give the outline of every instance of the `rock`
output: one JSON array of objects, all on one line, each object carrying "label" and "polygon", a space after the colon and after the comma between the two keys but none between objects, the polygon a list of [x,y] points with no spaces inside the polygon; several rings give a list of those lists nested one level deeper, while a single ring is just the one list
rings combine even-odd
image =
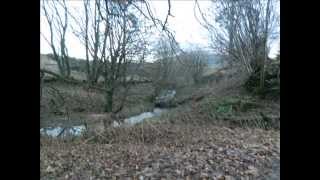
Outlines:
[{"label": "rock", "polygon": [[249,175],[257,176],[258,174],[258,169],[257,168],[253,166],[249,166],[247,172],[246,170],[246,174],[251,174]]},{"label": "rock", "polygon": [[201,172],[200,174],[200,178],[209,178],[210,177],[208,173],[204,172]]},{"label": "rock", "polygon": [[226,175],[221,175],[216,178],[219,180],[235,180],[235,178],[231,176],[228,175],[224,176]]},{"label": "rock", "polygon": [[225,180],[235,180],[235,178],[231,176],[225,176]]},{"label": "rock", "polygon": [[144,176],[149,177],[151,177],[157,172],[151,168],[148,167],[146,168],[141,172]]},{"label": "rock", "polygon": [[51,166],[49,165],[46,170],[46,172],[51,173],[55,171],[55,169]]},{"label": "rock", "polygon": [[250,180],[250,178],[248,177],[241,177],[240,180]]},{"label": "rock", "polygon": [[162,108],[169,107],[173,106],[173,101],[172,101],[176,94],[176,91],[174,90],[167,90],[160,92],[160,95],[156,97],[155,106],[158,107]]},{"label": "rock", "polygon": [[223,175],[218,175],[217,178],[217,180],[225,180],[225,176]]}]

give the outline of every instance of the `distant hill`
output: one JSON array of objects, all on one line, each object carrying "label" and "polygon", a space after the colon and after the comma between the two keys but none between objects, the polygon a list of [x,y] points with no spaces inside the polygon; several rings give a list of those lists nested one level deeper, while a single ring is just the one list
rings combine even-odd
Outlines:
[{"label": "distant hill", "polygon": [[[58,71],[57,63],[54,59],[52,54],[41,54],[40,57],[41,68],[44,68],[49,70]],[[80,71],[85,71],[86,61],[83,59],[79,59],[71,57],[69,58],[70,62],[70,66],[71,70]]]},{"label": "distant hill", "polygon": [[[138,64],[134,63],[130,64],[127,70],[128,70],[128,74],[136,76],[144,77],[143,79],[147,78],[145,77],[150,77],[150,73],[152,72],[155,67],[157,60],[152,63],[148,62],[144,62],[143,64]],[[87,60],[70,57],[70,61],[71,73],[72,77],[73,77],[80,80],[86,80],[86,61]],[[54,72],[59,73],[57,62],[53,59],[53,55],[51,54],[40,54],[40,67]],[[223,57],[219,55],[217,55],[211,54],[208,60],[208,66],[205,68],[204,75],[208,75],[214,73],[222,66],[220,62]]]},{"label": "distant hill", "polygon": [[[70,60],[71,76],[77,79],[82,80],[86,80],[86,61],[87,60],[70,57]],[[59,73],[57,62],[54,59],[52,54],[40,54],[40,68],[52,71],[52,72]],[[135,80],[141,78],[136,78],[139,76],[143,76],[145,70],[146,70],[150,69],[153,65],[153,63],[150,63],[146,62],[142,64],[137,64],[135,63],[129,64],[128,70],[128,74],[133,75]],[[100,77],[99,81],[103,79],[104,78]],[[89,62],[92,63],[92,61]]]},{"label": "distant hill", "polygon": [[40,68],[45,69],[58,73],[58,69],[56,61],[49,56],[50,55],[40,54]]},{"label": "distant hill", "polygon": [[[82,59],[78,59],[76,58],[70,57],[70,61],[71,75],[73,77],[80,80],[84,80],[86,79],[85,70],[85,65],[86,61]],[[59,71],[57,63],[54,59],[52,54],[40,54],[40,68],[52,71],[52,72],[59,73]]]}]

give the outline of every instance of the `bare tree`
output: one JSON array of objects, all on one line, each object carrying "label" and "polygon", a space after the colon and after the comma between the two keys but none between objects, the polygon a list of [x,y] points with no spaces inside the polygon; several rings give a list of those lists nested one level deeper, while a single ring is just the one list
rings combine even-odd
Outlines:
[{"label": "bare tree", "polygon": [[[169,38],[175,43],[174,37],[166,27],[171,8],[169,0],[168,1],[169,6],[168,15],[164,23],[153,15],[148,1],[142,0],[124,0],[120,1],[112,0],[93,0],[95,1],[83,0],[84,10],[84,17],[75,17],[72,12],[66,10],[67,14],[76,22],[77,27],[73,28],[74,34],[78,37],[85,47],[86,53],[86,65],[87,79],[92,85],[96,83],[101,74],[103,79],[106,103],[104,109],[112,117],[123,108],[125,99],[127,98],[130,81],[134,78],[130,77],[128,80],[128,69],[132,63],[138,64],[144,60],[146,53],[147,40],[145,34],[146,29],[150,28],[161,28]],[[120,105],[116,108],[114,102],[115,94],[121,88],[125,89],[120,100]],[[139,17],[139,13],[148,23],[142,22],[143,20]],[[107,119],[104,123],[105,127],[108,127]],[[57,0],[57,4],[63,4]]]},{"label": "bare tree", "polygon": [[[260,88],[264,89],[264,73],[265,61],[267,61],[269,47],[268,46],[269,42],[268,41],[278,34],[276,28],[278,21],[278,17],[275,9],[276,0],[239,0],[235,1],[227,0],[226,1],[218,0],[215,3],[215,8],[217,17],[215,20],[219,26],[214,25],[214,19],[208,20],[208,16],[201,12],[201,18],[204,22],[204,26],[208,29],[212,37],[212,47],[219,53],[227,54],[232,62],[241,63],[246,70],[250,74],[258,72],[260,73]],[[198,10],[200,10],[199,3],[198,5]]]},{"label": "bare tree", "polygon": [[49,41],[46,37],[45,39],[50,45],[53,52],[54,59],[57,63],[61,76],[68,78],[71,74],[68,53],[66,43],[66,34],[68,26],[68,12],[65,0],[61,1],[63,2],[57,1],[47,1],[43,0],[42,7],[43,10],[47,21],[49,25],[50,33],[50,39]]},{"label": "bare tree", "polygon": [[[102,45],[101,58],[103,62],[103,71],[104,83],[106,91],[105,97],[106,101],[105,108],[105,112],[116,114],[123,108],[125,100],[128,94],[129,85],[129,81],[132,81],[133,77],[128,79],[128,69],[132,63],[136,65],[144,61],[147,43],[142,35],[143,31],[142,32],[143,27],[139,26],[139,20],[135,14],[129,9],[132,5],[130,1],[117,2],[109,1],[104,1],[103,5],[99,6],[98,10],[102,20],[105,24],[105,28]],[[114,97],[115,93],[121,86],[124,89],[119,107],[114,107]],[[106,122],[104,126],[107,126]]]},{"label": "bare tree", "polygon": [[209,56],[207,53],[199,48],[197,48],[183,53],[182,58],[181,58],[184,63],[183,64],[188,71],[191,75],[193,79],[196,84],[199,83],[204,71],[204,69],[207,65]]},{"label": "bare tree", "polygon": [[41,107],[42,97],[43,91],[43,87],[44,73],[40,71],[40,105]]},{"label": "bare tree", "polygon": [[[102,54],[105,48],[106,48],[104,39],[106,39],[108,26],[107,23],[108,16],[117,16],[118,17],[122,15],[107,10],[106,4],[112,5],[113,4],[130,5],[131,9],[135,9],[135,14],[138,14],[153,22],[153,26],[161,28],[170,38],[174,39],[174,37],[171,33],[166,26],[169,16],[171,16],[171,5],[170,0],[168,0],[168,13],[164,23],[160,20],[155,17],[151,9],[148,1],[142,0],[123,0],[119,1],[115,0],[108,2],[104,0],[96,0],[92,1],[88,0],[83,0],[84,12],[85,16],[74,17],[72,14],[71,16],[75,21],[78,26],[74,29],[74,33],[81,41],[85,45],[86,53],[86,57],[87,65],[86,63],[87,78],[89,82],[93,84],[97,82],[102,72],[103,66]],[[132,19],[133,14],[131,14],[127,17]]]},{"label": "bare tree", "polygon": [[152,78],[153,86],[155,87],[155,91],[154,96],[157,96],[163,88],[167,88],[172,85],[174,81],[173,82],[174,66],[175,54],[170,44],[170,40],[166,36],[162,36],[159,40],[155,46],[155,52],[154,56],[157,60],[155,61],[155,65]]},{"label": "bare tree", "polygon": [[87,81],[92,85],[97,83],[101,73],[103,67],[102,64],[102,52],[105,45],[103,39],[104,38],[106,29],[102,27],[106,26],[102,20],[100,14],[99,10],[101,7],[102,0],[96,0],[92,1],[90,0],[83,0],[84,16],[81,16],[82,14],[78,17],[71,15],[73,19],[76,22],[77,26],[73,28],[73,32],[85,46],[86,63],[86,67]]}]

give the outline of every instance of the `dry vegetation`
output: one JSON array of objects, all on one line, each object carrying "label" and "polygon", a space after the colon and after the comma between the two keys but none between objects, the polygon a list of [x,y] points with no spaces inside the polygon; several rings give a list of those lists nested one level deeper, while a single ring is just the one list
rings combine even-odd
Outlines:
[{"label": "dry vegetation", "polygon": [[[94,113],[99,114],[104,113],[103,108],[105,101],[104,97],[104,93],[99,90],[89,88],[83,85],[75,85],[69,84],[62,82],[51,82],[45,84],[43,90],[43,97],[41,105],[41,110],[42,122],[46,123],[46,121],[56,121],[56,117],[62,116],[63,117],[69,114],[73,120],[81,119],[82,116],[86,114],[90,114]],[[149,84],[140,84],[132,87],[129,91],[130,95],[125,102],[125,106],[121,112],[121,116],[125,117],[129,117],[152,109],[153,105],[150,99],[152,92],[152,86]],[[115,99],[121,99],[121,90],[115,94]],[[115,101],[115,106],[118,106],[119,101]]]},{"label": "dry vegetation", "polygon": [[156,179],[197,179],[201,178],[218,179],[271,179],[279,177],[280,149],[279,144],[280,136],[278,131],[267,131],[259,129],[245,129],[239,128],[231,129],[224,127],[211,126],[169,125],[145,125],[122,130],[115,130],[116,133],[108,136],[105,143],[98,140],[91,142],[81,140],[68,143],[54,140],[43,140],[40,157],[41,167],[41,179],[112,179],[136,179],[140,177]]},{"label": "dry vegetation", "polygon": [[[244,117],[254,113],[263,112],[267,114],[279,114],[279,103],[269,100],[262,101],[257,98],[250,96],[243,90],[239,89],[235,80],[231,79],[224,79],[219,84],[214,84],[188,88],[181,88],[177,97],[177,101],[194,96],[205,95],[203,99],[197,101],[195,97],[184,104],[172,109],[167,113],[134,126],[125,128],[109,128],[105,133],[101,132],[97,134],[85,134],[72,140],[63,141],[46,137],[41,137],[41,151],[40,155],[41,169],[41,179],[133,179],[142,178],[163,179],[197,179],[201,178],[218,179],[279,179],[280,149],[280,133],[272,124],[270,128],[265,129],[259,126],[244,125],[240,123],[232,123],[228,120],[218,119],[216,115],[226,115],[227,111],[218,112],[214,105],[219,106],[226,101],[234,104],[239,99],[247,102],[257,102],[261,105],[245,111],[232,111],[233,114]],[[145,102],[136,101],[140,99],[147,99],[146,88],[140,85],[132,89],[134,95],[128,103],[130,108],[137,107]],[[92,110],[98,113],[98,109]],[[141,112],[147,110],[141,108]]]},{"label": "dry vegetation", "polygon": [[[280,55],[273,59],[268,58],[268,39],[273,35],[276,16],[274,9],[276,1],[270,0],[214,1],[218,5],[215,12],[216,20],[202,12],[199,3],[195,0],[195,9],[201,17],[197,19],[209,31],[212,51],[196,48],[183,51],[166,25],[171,14],[171,4],[172,0],[168,0],[168,13],[164,23],[153,14],[148,1],[117,1],[85,0],[81,1],[84,14],[71,12],[67,1],[43,1],[41,6],[45,19],[49,26],[51,38],[45,38],[52,50],[53,55],[41,55],[40,78],[40,117],[41,127],[52,127],[59,126],[69,128],[76,125],[83,125],[85,130],[80,136],[64,136],[52,137],[40,134],[40,179],[130,179],[134,180],[153,179],[169,180],[174,179],[206,179],[223,180],[280,179]],[[69,57],[68,52],[69,45],[65,35],[69,32],[80,40],[85,49],[86,59],[82,60]],[[166,108],[160,115],[153,115],[135,124],[126,123],[127,119],[145,112],[150,114],[157,107]],[[221,65],[216,67],[208,65],[214,51],[218,51]],[[151,35],[157,29],[160,33],[156,43],[150,41]],[[152,62],[146,62],[148,56],[153,54],[156,60]],[[121,126],[112,126],[116,122]],[[216,29],[215,25],[219,25],[220,29]]]}]

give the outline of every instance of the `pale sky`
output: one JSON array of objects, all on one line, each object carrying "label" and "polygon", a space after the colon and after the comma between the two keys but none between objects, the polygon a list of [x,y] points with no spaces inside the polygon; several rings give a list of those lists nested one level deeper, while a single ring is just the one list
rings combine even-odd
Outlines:
[{"label": "pale sky", "polygon": [[[171,12],[174,17],[169,17],[168,24],[169,22],[169,28],[175,32],[175,38],[180,44],[182,48],[187,47],[192,44],[196,44],[204,48],[208,47],[209,41],[206,30],[201,26],[194,16],[194,1],[190,0],[178,0],[180,1],[173,0],[171,4]],[[66,38],[68,50],[70,57],[85,58],[85,50],[83,46],[75,36],[71,32],[67,34]],[[151,6],[156,14],[158,18],[164,21],[168,10],[168,5],[167,1],[161,0],[154,0],[150,2]],[[41,54],[53,53],[48,44],[40,34],[40,50]],[[50,37],[49,29],[45,18],[41,13],[41,20],[40,18],[41,28],[41,33],[48,38]],[[67,1],[67,4],[73,8],[71,10],[72,12],[75,8],[77,12],[82,10],[82,1]],[[270,56],[273,57],[275,56],[279,49],[279,39],[274,44],[271,49]],[[201,7],[205,7],[209,5],[209,1],[201,0],[203,1],[199,1]]]}]

